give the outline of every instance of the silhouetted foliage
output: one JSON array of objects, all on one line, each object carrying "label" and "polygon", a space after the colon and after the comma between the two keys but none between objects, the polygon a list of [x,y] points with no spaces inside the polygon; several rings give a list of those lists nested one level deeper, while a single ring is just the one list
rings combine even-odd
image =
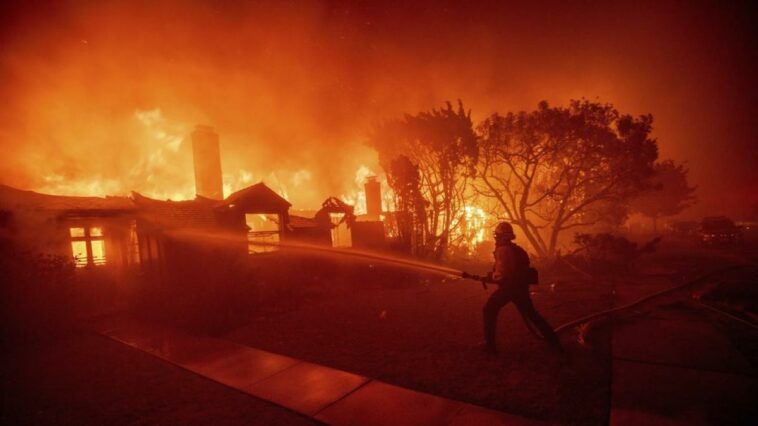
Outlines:
[{"label": "silhouetted foliage", "polygon": [[391,160],[389,165],[388,182],[394,192],[395,198],[395,205],[397,206],[396,217],[398,229],[398,237],[400,245],[406,252],[416,251],[413,246],[416,241],[423,241],[423,227],[414,225],[426,223],[426,212],[425,208],[426,202],[421,194],[420,183],[420,178],[418,166],[414,165],[408,157],[401,155]]},{"label": "silhouetted foliage", "polygon": [[370,138],[369,143],[378,151],[380,162],[388,177],[388,181],[397,197],[398,214],[403,217],[404,237],[410,240],[408,244],[414,254],[424,257],[429,256],[439,260],[445,253],[451,241],[451,232],[460,225],[468,179],[473,174],[477,155],[476,137],[470,115],[460,102],[456,110],[449,102],[446,107],[404,117],[384,123],[376,128]]},{"label": "silhouetted foliage", "polygon": [[654,239],[640,247],[635,243],[628,240],[622,236],[605,233],[599,233],[597,234],[575,234],[574,241],[579,247],[576,253],[580,254],[585,263],[585,267],[597,272],[607,272],[620,269],[625,269],[632,265],[641,255],[654,252],[661,239],[659,238]]},{"label": "silhouetted foliage", "polygon": [[623,207],[629,199],[647,188],[647,181],[653,172],[653,164],[657,157],[657,142],[650,138],[653,118],[649,114],[636,118],[621,114],[611,105],[583,100],[573,100],[568,107],[551,107],[545,102],[541,102],[535,111],[492,115],[479,126],[480,146],[477,181],[475,185],[477,192],[495,204],[494,214],[511,220],[520,229],[539,257],[551,257],[555,254],[560,236],[565,231],[601,223],[620,223],[627,213]]},{"label": "silhouetted foliage", "polygon": [[681,164],[677,165],[671,160],[656,163],[654,167],[654,174],[651,178],[651,189],[644,192],[631,200],[631,209],[653,219],[653,228],[657,232],[657,219],[661,217],[672,216],[680,213],[692,205],[695,201],[694,193],[697,188],[689,186],[687,179],[688,170]]},{"label": "silhouetted foliage", "polygon": [[71,258],[37,253],[18,246],[14,241],[6,238],[0,238],[0,274],[2,278],[0,306],[0,324],[3,339],[33,339],[55,333],[70,325],[75,313],[75,287],[74,265]]}]

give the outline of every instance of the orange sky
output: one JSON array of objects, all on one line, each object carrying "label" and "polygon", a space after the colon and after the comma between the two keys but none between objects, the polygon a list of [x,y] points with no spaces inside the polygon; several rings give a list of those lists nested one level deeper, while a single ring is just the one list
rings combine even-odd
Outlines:
[{"label": "orange sky", "polygon": [[192,190],[192,173],[188,147],[182,139],[194,124],[213,124],[221,134],[223,166],[230,189],[258,179],[286,189],[296,207],[310,208],[328,196],[355,192],[358,169],[378,171],[375,155],[361,143],[373,123],[400,114],[439,106],[446,100],[462,99],[477,120],[495,111],[533,108],[541,98],[560,105],[572,98],[585,97],[614,103],[623,113],[653,113],[662,157],[688,162],[701,201],[692,214],[746,214],[758,203],[755,142],[752,123],[758,115],[752,76],[756,74],[753,12],[745,7],[689,2],[627,2],[610,6],[603,2],[530,2],[526,7],[433,3],[410,6],[406,4],[310,1],[284,7],[277,2],[254,2],[241,6],[212,1],[24,2],[3,5],[0,53],[0,88],[5,102],[0,112],[3,184],[58,192],[91,190],[118,193],[134,189],[162,198]]}]

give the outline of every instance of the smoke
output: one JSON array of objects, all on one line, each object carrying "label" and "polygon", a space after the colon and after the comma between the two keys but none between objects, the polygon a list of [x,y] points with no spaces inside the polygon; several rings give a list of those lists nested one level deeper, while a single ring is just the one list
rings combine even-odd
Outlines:
[{"label": "smoke", "polygon": [[[6,103],[0,111],[0,139],[5,153],[1,159],[4,184],[57,193],[125,193],[134,190],[160,198],[186,198],[194,195],[188,133],[195,124],[212,124],[220,135],[225,192],[262,180],[289,197],[296,207],[313,208],[329,195],[356,196],[355,175],[361,170],[380,171],[375,153],[362,143],[371,127],[384,119],[441,106],[446,101],[461,98],[477,120],[495,111],[531,108],[542,98],[558,104],[582,96],[612,102],[626,113],[654,113],[663,156],[687,161],[700,190],[720,193],[751,177],[755,154],[741,155],[754,98],[744,96],[749,73],[739,54],[750,34],[734,18],[739,11],[715,12],[704,6],[685,11],[671,5],[615,5],[576,7],[559,3],[522,6],[430,3],[404,4],[320,1],[283,2],[133,1],[94,2],[65,1],[42,5],[26,2],[6,5],[0,52],[0,88]],[[710,163],[714,149],[710,141],[727,133],[732,144],[728,177]]]}]

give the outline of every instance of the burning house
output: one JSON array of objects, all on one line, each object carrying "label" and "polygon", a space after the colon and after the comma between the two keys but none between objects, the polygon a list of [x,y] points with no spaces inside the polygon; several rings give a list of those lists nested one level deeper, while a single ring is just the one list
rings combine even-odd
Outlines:
[{"label": "burning house", "polygon": [[176,265],[195,252],[198,246],[192,243],[199,239],[217,239],[220,244],[215,245],[216,249],[228,250],[232,253],[255,253],[272,250],[270,246],[259,245],[259,243],[277,243],[289,220],[288,213],[291,204],[262,183],[258,183],[234,193],[222,200],[215,200],[199,196],[193,200],[181,201],[163,201],[151,199],[135,193],[132,197],[136,212],[137,235],[140,244],[141,262],[153,268]]},{"label": "burning house", "polygon": [[4,219],[2,225],[3,238],[11,239],[22,247],[36,252],[68,256],[73,256],[77,267],[108,265],[117,269],[140,263],[136,224],[136,206],[129,197],[77,197],[49,195],[15,189],[4,185],[0,185],[0,210]]},{"label": "burning house", "polygon": [[289,202],[261,183],[240,190],[223,199],[222,195],[221,172],[218,137],[209,126],[198,126],[192,134],[197,195],[195,199],[183,201],[165,201],[152,199],[134,192],[130,197],[84,197],[41,194],[0,185],[0,212],[3,237],[36,252],[72,257],[79,268],[107,266],[107,270],[115,271],[139,265],[146,269],[160,271],[175,264],[192,250],[191,238],[203,235],[213,235],[223,238],[225,250],[251,253],[261,251],[255,243],[263,241],[276,242],[287,229]]},{"label": "burning house", "polygon": [[[258,246],[253,243],[264,241],[278,241],[288,222],[289,203],[263,184],[259,183],[234,193],[222,201],[198,196],[195,200],[179,201],[164,201],[152,199],[136,193],[129,197],[80,197],[49,195],[0,186],[0,210],[3,216],[3,234],[29,249],[39,252],[73,257],[77,267],[104,266],[114,270],[136,265],[159,270],[185,255],[190,244],[183,244],[186,239],[210,234],[223,237],[227,248],[256,253]],[[257,217],[276,217],[269,227],[259,228]]]},{"label": "burning house", "polygon": [[374,180],[366,182],[367,214],[356,217],[351,206],[335,198],[328,199],[314,217],[289,216],[290,203],[261,182],[223,197],[218,137],[210,126],[198,126],[192,133],[196,190],[196,199],[182,201],[156,200],[135,192],[129,197],[114,196],[88,197],[51,195],[22,190],[0,185],[0,223],[3,235],[36,252],[72,257],[78,268],[105,266],[107,270],[115,271],[138,266],[143,269],[160,272],[179,265],[202,245],[192,244],[193,239],[212,237],[224,242],[218,247],[231,252],[254,254],[276,250],[274,243],[284,240],[294,240],[340,247],[383,248],[384,240],[379,183]]},{"label": "burning house", "polygon": [[353,247],[366,249],[381,250],[386,249],[385,227],[382,219],[381,200],[381,190],[380,183],[372,176],[367,179],[364,187],[367,210],[365,214],[355,215],[354,207],[335,197],[330,197],[323,202],[321,209],[315,212],[302,212],[298,215],[292,215],[288,229],[292,231],[288,237],[301,241],[341,248]]}]

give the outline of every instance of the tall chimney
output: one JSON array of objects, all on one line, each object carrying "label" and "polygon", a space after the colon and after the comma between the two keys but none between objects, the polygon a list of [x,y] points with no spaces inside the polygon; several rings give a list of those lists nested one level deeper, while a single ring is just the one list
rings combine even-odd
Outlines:
[{"label": "tall chimney", "polygon": [[366,203],[366,215],[374,217],[377,221],[382,212],[381,195],[381,188],[380,184],[377,180],[376,176],[368,176],[364,186]]},{"label": "tall chimney", "polygon": [[223,199],[223,186],[218,135],[211,126],[197,125],[195,129],[192,133],[192,141],[196,191],[196,195],[212,199],[219,200]]}]

